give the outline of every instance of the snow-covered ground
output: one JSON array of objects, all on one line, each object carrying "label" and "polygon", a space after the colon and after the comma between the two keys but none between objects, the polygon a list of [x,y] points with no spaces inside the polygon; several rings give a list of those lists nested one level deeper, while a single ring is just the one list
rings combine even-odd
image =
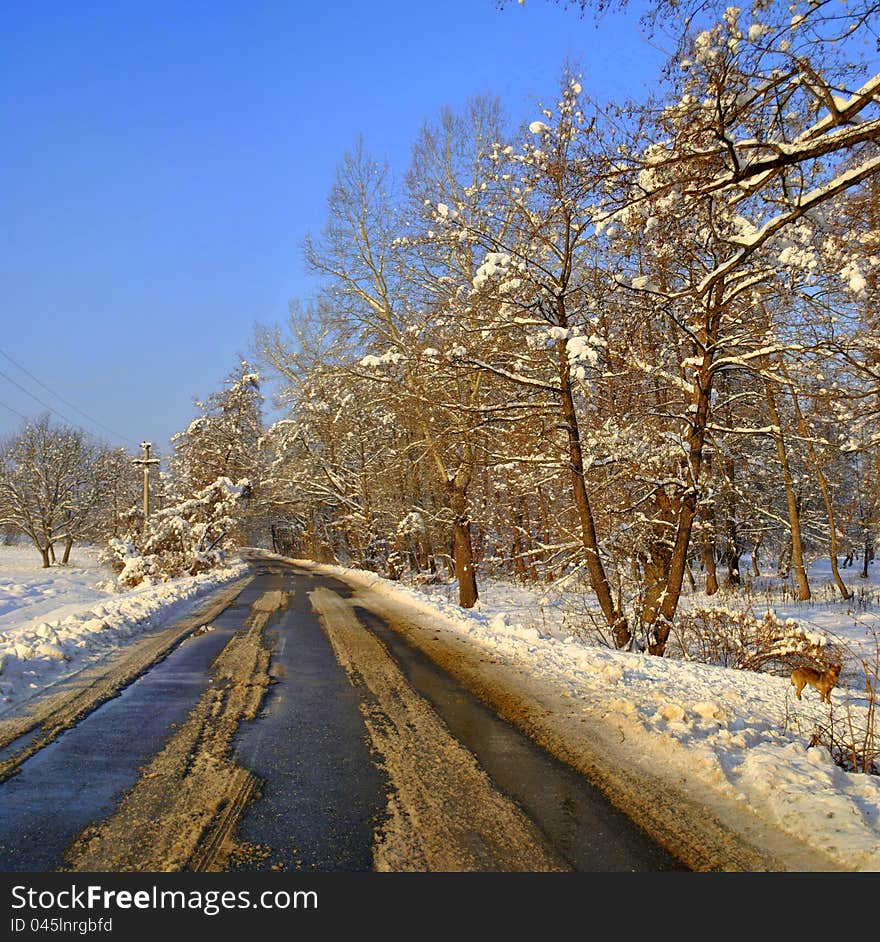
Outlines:
[{"label": "snow-covered ground", "polygon": [[[818,692],[808,687],[798,702],[789,678],[615,650],[590,644],[577,636],[577,628],[562,596],[506,583],[483,583],[478,610],[463,611],[453,602],[455,586],[408,587],[365,573],[334,567],[322,567],[424,613],[439,631],[451,632],[486,652],[487,658],[504,659],[542,685],[544,702],[568,708],[574,695],[589,713],[619,731],[628,748],[644,757],[652,769],[682,791],[697,786],[731,805],[747,808],[770,828],[781,830],[821,851],[843,869],[880,871],[880,776],[850,773],[834,764],[826,748],[809,746],[813,730],[833,719],[838,733],[844,734],[849,709],[856,724],[866,722],[864,688],[839,686],[833,691],[831,708],[820,703]],[[813,573],[819,601],[809,604],[778,600],[777,614],[830,630],[848,653],[868,651],[872,629],[880,628],[880,606],[864,597],[877,594],[877,566],[860,602],[841,603],[823,589],[821,564]],[[730,596],[722,604],[734,605]]]},{"label": "snow-covered ground", "polygon": [[98,561],[96,552],[86,547],[75,547],[69,565],[42,569],[39,555],[31,546],[0,546],[0,716],[11,711],[52,684],[103,659],[139,634],[187,614],[207,593],[247,572],[247,565],[237,561],[223,570],[120,593],[109,587],[114,573]]}]

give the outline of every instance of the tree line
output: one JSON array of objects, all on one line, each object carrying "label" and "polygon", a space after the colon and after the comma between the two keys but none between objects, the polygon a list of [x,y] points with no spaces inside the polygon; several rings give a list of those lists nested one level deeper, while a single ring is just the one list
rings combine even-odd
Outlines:
[{"label": "tree line", "polygon": [[878,513],[878,327],[876,292],[880,239],[879,77],[858,56],[873,52],[875,4],[758,3],[750,10],[704,3],[688,18],[681,4],[659,5],[654,14],[680,33],[657,98],[603,110],[592,104],[579,75],[565,71],[555,100],[512,127],[496,101],[482,97],[423,126],[402,177],[358,147],[342,160],[328,202],[327,226],[305,243],[305,256],[325,288],[311,308],[294,310],[287,330],[264,328],[256,339],[261,358],[279,379],[288,418],[272,428],[272,492],[286,495],[304,551],[389,571],[430,573],[443,564],[456,575],[464,607],[478,598],[477,569],[491,567],[519,578],[586,581],[596,598],[598,624],[611,642],[663,654],[683,591],[699,582],[711,593],[745,578],[740,560],[747,552],[756,571],[771,554],[807,599],[809,557],[827,554],[841,596],[851,593],[840,568],[859,555],[866,576]]},{"label": "tree line", "polygon": [[[876,5],[866,1],[759,4],[746,11],[714,3],[656,5],[653,15],[678,40],[654,99],[599,109],[574,71],[564,69],[555,99],[514,125],[488,96],[423,124],[405,172],[396,173],[359,146],[343,157],[329,196],[326,227],[306,240],[303,253],[323,288],[312,302],[293,305],[287,325],[257,328],[251,365],[243,362],[176,440],[164,486],[167,529],[148,546],[132,519],[117,550],[154,563],[121,563],[132,571],[162,573],[160,548],[186,528],[192,549],[180,564],[192,569],[229,542],[255,541],[283,553],[363,566],[396,577],[457,580],[461,605],[475,605],[481,571],[527,581],[590,587],[596,628],[611,644],[664,654],[683,592],[736,587],[771,563],[808,599],[810,559],[827,555],[840,597],[850,595],[853,575],[868,576],[880,512],[880,335],[876,297],[880,247],[880,76],[871,72]],[[73,503],[39,532],[40,553],[75,534]],[[272,380],[281,419],[265,425],[257,370]],[[7,445],[1,480],[13,480],[17,460]]]}]

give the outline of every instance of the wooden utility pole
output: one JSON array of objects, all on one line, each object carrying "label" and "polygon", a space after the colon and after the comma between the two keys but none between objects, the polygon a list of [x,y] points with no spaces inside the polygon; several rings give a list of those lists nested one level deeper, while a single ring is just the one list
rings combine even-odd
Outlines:
[{"label": "wooden utility pole", "polygon": [[152,442],[142,442],[141,447],[144,451],[143,457],[132,460],[134,464],[143,466],[144,481],[143,484],[143,502],[144,520],[143,529],[146,531],[150,511],[149,504],[149,473],[151,465],[159,465],[160,459],[150,458],[150,451],[152,446]]}]

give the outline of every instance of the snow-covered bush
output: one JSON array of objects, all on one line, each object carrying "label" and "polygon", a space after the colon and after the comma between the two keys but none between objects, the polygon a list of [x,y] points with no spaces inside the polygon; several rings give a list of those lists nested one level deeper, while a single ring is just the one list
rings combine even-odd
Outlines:
[{"label": "snow-covered bush", "polygon": [[145,529],[138,533],[135,525],[124,539],[114,538],[109,541],[106,557],[117,573],[117,586],[125,588],[165,581],[181,575],[195,575],[222,565],[231,543],[230,534],[236,523],[238,505],[249,493],[249,481],[243,479],[234,484],[229,478],[220,477],[190,498],[161,510],[151,516]]},{"label": "snow-covered bush", "polygon": [[696,608],[680,613],[676,620],[674,634],[678,656],[730,668],[783,674],[803,665],[825,667],[840,659],[840,653],[824,634],[807,630],[792,619],[781,619],[769,608],[760,619],[746,611],[721,608]]}]

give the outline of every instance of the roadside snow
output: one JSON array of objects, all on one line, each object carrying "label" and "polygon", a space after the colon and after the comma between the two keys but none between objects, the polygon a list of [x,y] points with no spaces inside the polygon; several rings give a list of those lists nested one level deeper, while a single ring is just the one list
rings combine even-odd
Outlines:
[{"label": "roadside snow", "polygon": [[53,566],[49,569],[42,569],[39,555],[33,547],[24,544],[12,546],[0,546],[0,634],[20,630],[35,623],[43,616],[63,617],[115,594],[101,588],[101,583],[112,578],[112,572],[98,562],[95,552],[88,548],[75,547],[69,566]]},{"label": "roadside snow", "polygon": [[[866,722],[865,701],[856,690],[834,689],[831,707],[820,704],[817,692],[808,688],[799,702],[787,678],[592,646],[572,633],[559,598],[542,598],[536,590],[501,584],[483,586],[478,610],[464,611],[451,601],[364,572],[304,562],[306,567],[341,576],[429,618],[435,630],[451,632],[490,657],[511,663],[541,686],[544,703],[582,701],[584,710],[618,732],[629,749],[643,757],[652,770],[680,790],[708,789],[729,806],[747,808],[771,829],[784,831],[826,855],[835,864],[847,870],[880,871],[880,777],[845,772],[834,764],[825,748],[808,746],[816,724],[846,723],[848,697],[855,722]],[[857,623],[840,602],[836,612],[813,613],[840,637],[846,637],[848,624],[852,642],[877,623],[876,615],[862,612]]]},{"label": "roadside snow", "polygon": [[247,564],[237,561],[219,571],[120,593],[105,588],[113,573],[98,562],[95,553],[84,547],[75,552],[70,566],[41,569],[39,556],[27,546],[0,547],[0,715],[8,713],[49,686],[105,658],[139,634],[186,615],[207,593],[247,572]]}]

